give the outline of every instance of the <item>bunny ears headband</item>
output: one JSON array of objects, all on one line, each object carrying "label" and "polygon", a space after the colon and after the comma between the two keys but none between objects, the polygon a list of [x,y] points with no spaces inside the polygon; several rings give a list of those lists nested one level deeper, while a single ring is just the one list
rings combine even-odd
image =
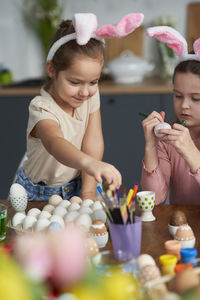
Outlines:
[{"label": "bunny ears headband", "polygon": [[168,45],[175,52],[176,52],[179,58],[179,63],[180,61],[189,60],[200,60],[200,38],[195,41],[193,45],[193,47],[195,54],[189,54],[188,51],[188,47],[187,42],[183,36],[177,31],[173,28],[168,26],[154,26],[156,27],[151,27],[147,29],[147,35],[151,37],[154,37],[160,41]]},{"label": "bunny ears headband", "polygon": [[93,38],[104,41],[103,40],[104,37],[110,38],[115,37],[119,38],[127,35],[134,31],[136,28],[140,26],[144,19],[144,15],[140,13],[130,14],[125,15],[115,26],[109,24],[101,26],[100,28],[96,30],[98,24],[96,15],[89,13],[79,13],[75,14],[73,20],[72,20],[75,31],[74,33],[64,36],[55,42],[50,49],[47,57],[47,61],[51,60],[58,49],[64,44],[71,40],[75,40],[79,45],[83,45],[87,44],[90,39]]}]

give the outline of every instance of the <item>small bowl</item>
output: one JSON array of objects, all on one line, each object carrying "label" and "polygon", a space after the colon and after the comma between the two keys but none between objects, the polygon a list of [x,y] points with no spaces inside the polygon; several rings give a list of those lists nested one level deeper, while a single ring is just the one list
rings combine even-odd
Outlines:
[{"label": "small bowl", "polygon": [[171,235],[174,237],[178,228],[179,228],[179,226],[175,226],[168,224],[168,229]]}]

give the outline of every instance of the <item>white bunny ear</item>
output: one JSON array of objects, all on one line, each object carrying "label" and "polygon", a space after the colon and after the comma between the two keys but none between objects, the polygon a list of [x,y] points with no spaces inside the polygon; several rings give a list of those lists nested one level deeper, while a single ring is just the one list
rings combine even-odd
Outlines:
[{"label": "white bunny ear", "polygon": [[200,58],[200,38],[198,39],[194,42],[193,47],[195,53],[198,58]]},{"label": "white bunny ear", "polygon": [[187,43],[184,37],[177,31],[173,28],[168,26],[154,26],[156,27],[151,27],[147,29],[147,35],[151,37],[154,37],[160,41],[166,44],[171,48],[181,57],[182,57],[188,54],[188,50]]},{"label": "white bunny ear", "polygon": [[76,40],[79,45],[85,45],[90,39],[92,35],[96,30],[97,26],[97,16],[91,13],[77,13],[79,14],[75,14],[73,19],[72,21],[75,28],[76,36]]}]

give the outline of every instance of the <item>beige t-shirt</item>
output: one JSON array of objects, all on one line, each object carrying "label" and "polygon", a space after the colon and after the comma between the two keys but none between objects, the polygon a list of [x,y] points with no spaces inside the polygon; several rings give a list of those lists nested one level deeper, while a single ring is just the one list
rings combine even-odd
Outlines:
[{"label": "beige t-shirt", "polygon": [[82,145],[82,141],[88,124],[89,114],[98,110],[100,106],[100,102],[99,91],[92,97],[75,110],[73,117],[61,109],[50,95],[50,94],[43,89],[41,89],[41,96],[36,97],[30,102],[29,109],[29,118],[27,130],[27,155],[28,159],[24,162],[23,168],[25,175],[31,179],[33,183],[37,183],[41,181],[48,185],[62,185],[67,183],[76,177],[80,174],[80,170],[74,169],[66,166],[59,162],[51,155],[47,151],[42,144],[40,139],[32,137],[30,133],[34,127],[40,120],[47,119],[52,119],[58,123],[65,139],[67,140],[80,150]]}]

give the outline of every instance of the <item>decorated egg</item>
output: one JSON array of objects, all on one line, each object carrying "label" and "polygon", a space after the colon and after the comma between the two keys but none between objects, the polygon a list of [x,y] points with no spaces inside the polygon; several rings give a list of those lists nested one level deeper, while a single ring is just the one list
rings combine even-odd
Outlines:
[{"label": "decorated egg", "polygon": [[146,266],[147,265],[156,265],[155,261],[152,256],[151,256],[148,254],[142,254],[138,257],[137,261],[138,267],[140,270]]},{"label": "decorated egg", "polygon": [[101,209],[96,209],[96,211],[95,209],[91,215],[92,221],[101,220],[105,225],[107,217],[105,211]]},{"label": "decorated egg", "polygon": [[49,199],[48,204],[50,204],[54,206],[56,206],[62,201],[63,201],[62,197],[59,195],[56,194],[52,195]]},{"label": "decorated egg", "polygon": [[49,223],[54,222],[55,222],[59,223],[62,228],[63,229],[65,225],[64,222],[63,218],[57,215],[52,215],[54,216],[51,216],[49,220],[51,222]]},{"label": "decorated egg", "polygon": [[78,225],[85,228],[88,232],[92,223],[91,217],[87,214],[80,214],[76,219],[76,221],[77,225]]},{"label": "decorated egg", "polygon": [[38,219],[47,218],[48,220],[51,216],[51,214],[47,211],[43,210],[38,217]]},{"label": "decorated egg", "polygon": [[82,203],[82,199],[81,198],[77,196],[72,196],[74,197],[71,197],[69,201],[72,203],[76,203],[81,204]]},{"label": "decorated egg", "polygon": [[92,205],[94,202],[92,199],[86,199],[82,201],[82,205],[83,205],[86,206],[84,205],[88,206]]},{"label": "decorated egg", "polygon": [[80,205],[77,203],[76,202],[72,203],[68,208],[68,211],[79,210],[80,209]]},{"label": "decorated egg", "polygon": [[108,233],[105,225],[102,221],[98,220],[94,221],[93,222],[90,229],[90,235],[97,243],[99,247],[100,248],[104,247],[107,244],[108,240]]},{"label": "decorated egg", "polygon": [[32,229],[34,225],[37,221],[37,219],[35,217],[31,216],[26,216],[23,222],[23,230],[25,230]]},{"label": "decorated egg", "polygon": [[57,222],[54,221],[50,223],[49,226],[49,230],[47,231],[52,232],[60,232],[62,229],[61,225]]},{"label": "decorated egg", "polygon": [[165,122],[161,122],[157,124],[154,128],[154,132],[157,137],[160,138],[164,137],[166,134],[164,134],[158,133],[159,130],[164,129],[171,129],[171,128],[170,124],[169,124]]},{"label": "decorated egg", "polygon": [[34,228],[35,231],[42,231],[49,227],[50,222],[47,218],[43,218],[41,219],[40,219],[35,223]]},{"label": "decorated egg", "polygon": [[65,223],[73,222],[79,215],[79,212],[76,210],[72,211],[71,211],[67,213],[64,217],[65,218],[63,218]]},{"label": "decorated egg", "polygon": [[40,209],[36,208],[32,208],[28,211],[27,215],[30,216],[32,216],[36,218],[40,215],[41,212]]},{"label": "decorated egg", "polygon": [[189,225],[188,224],[184,224],[184,225],[179,226],[176,232],[174,239],[180,241],[181,243],[182,248],[190,248],[194,247],[195,243],[195,239],[193,231]]},{"label": "decorated egg", "polygon": [[141,269],[140,270],[140,277],[141,281],[145,282],[151,280],[161,277],[161,274],[159,268],[155,265],[149,264],[151,265],[146,265]]},{"label": "decorated egg", "polygon": [[62,217],[64,217],[64,216],[67,212],[67,211],[64,207],[58,206],[53,210],[53,215],[58,215]]},{"label": "decorated egg", "polygon": [[43,208],[43,211],[47,211],[51,214],[55,208],[56,207],[50,204],[46,204]]},{"label": "decorated egg", "polygon": [[66,200],[62,200],[58,205],[59,206],[66,208],[70,206],[71,205],[70,201]]},{"label": "decorated egg", "polygon": [[15,227],[22,224],[26,216],[25,213],[19,212],[15,213],[15,214],[12,219],[12,225]]},{"label": "decorated egg", "polygon": [[28,200],[28,196],[26,192],[26,191],[23,186],[17,183],[15,183],[11,185],[9,192],[8,198],[10,201],[12,206],[15,211],[25,211],[25,210],[27,206]]}]

